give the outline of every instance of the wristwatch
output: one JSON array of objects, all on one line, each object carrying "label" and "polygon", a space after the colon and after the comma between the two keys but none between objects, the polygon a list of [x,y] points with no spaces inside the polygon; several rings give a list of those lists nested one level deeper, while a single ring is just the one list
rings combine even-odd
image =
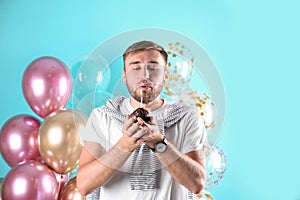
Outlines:
[{"label": "wristwatch", "polygon": [[167,147],[167,140],[165,136],[164,136],[163,140],[159,142],[154,145],[154,148],[149,148],[154,152],[162,153],[166,151]]}]

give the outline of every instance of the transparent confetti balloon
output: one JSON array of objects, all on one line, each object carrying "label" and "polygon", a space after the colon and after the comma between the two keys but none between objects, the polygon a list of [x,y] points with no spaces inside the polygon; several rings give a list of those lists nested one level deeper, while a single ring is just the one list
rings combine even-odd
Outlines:
[{"label": "transparent confetti balloon", "polygon": [[215,126],[216,114],[216,109],[215,105],[213,101],[209,95],[205,93],[198,93],[200,92],[193,90],[195,91],[189,91],[180,96],[179,97],[179,101],[182,102],[195,106],[198,108],[199,108],[199,114],[200,114],[202,118],[206,129],[210,129],[214,127]]},{"label": "transparent confetti balloon", "polygon": [[160,97],[161,95],[161,98],[165,99],[169,102],[178,102],[179,100],[179,96],[178,98],[177,92],[170,87],[168,88],[164,87],[162,91]]},{"label": "transparent confetti balloon", "polygon": [[178,42],[174,43],[169,43],[166,50],[168,54],[168,61],[167,65],[169,73],[169,79],[164,88],[165,89],[163,93],[172,98],[170,99],[172,99],[185,91],[189,86],[189,84],[193,76],[193,63],[194,57],[189,48],[182,43]]},{"label": "transparent confetti balloon", "polygon": [[209,155],[207,156],[206,161],[206,171],[207,175],[206,180],[206,188],[212,188],[217,185],[218,185],[221,180],[223,177],[226,170],[226,158],[223,152],[219,147],[215,145],[216,146],[211,147],[211,151]]},{"label": "transparent confetti balloon", "polygon": [[203,191],[195,195],[194,194],[192,199],[195,200],[214,200],[213,196],[206,190],[203,190]]}]

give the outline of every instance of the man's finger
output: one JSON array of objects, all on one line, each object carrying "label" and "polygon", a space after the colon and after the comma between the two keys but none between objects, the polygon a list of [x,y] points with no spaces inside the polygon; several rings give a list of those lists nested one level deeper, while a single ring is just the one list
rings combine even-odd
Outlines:
[{"label": "man's finger", "polygon": [[127,116],[123,126],[123,131],[125,131],[125,132],[131,127],[133,123],[135,123],[137,119],[136,118],[135,116],[130,118]]},{"label": "man's finger", "polygon": [[137,132],[132,135],[132,137],[139,138],[141,138],[148,134],[148,128],[144,126],[140,128]]}]

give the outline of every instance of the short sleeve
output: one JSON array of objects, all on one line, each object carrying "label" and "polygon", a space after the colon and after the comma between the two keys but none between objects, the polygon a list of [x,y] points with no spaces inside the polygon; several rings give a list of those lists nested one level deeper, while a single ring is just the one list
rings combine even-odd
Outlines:
[{"label": "short sleeve", "polygon": [[99,109],[95,108],[97,109],[93,109],[87,121],[86,126],[80,133],[81,143],[82,141],[82,143],[86,141],[99,143],[102,147],[106,147],[108,139],[107,132],[107,128],[103,126],[105,126],[107,125],[108,117],[105,113],[99,111]]},{"label": "short sleeve", "polygon": [[184,125],[183,126],[184,128],[183,133],[185,134],[184,139],[183,147],[182,149],[182,153],[187,153],[192,151],[201,150],[204,148],[204,144],[207,142],[207,138],[206,131],[204,124],[199,112],[198,108],[194,107],[190,106],[192,107],[189,107],[189,111],[184,117],[183,121]]}]

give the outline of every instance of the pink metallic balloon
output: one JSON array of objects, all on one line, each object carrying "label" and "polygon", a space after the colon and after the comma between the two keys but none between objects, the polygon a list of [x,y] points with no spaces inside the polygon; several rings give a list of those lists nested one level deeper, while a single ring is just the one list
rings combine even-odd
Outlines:
[{"label": "pink metallic balloon", "polygon": [[20,164],[11,169],[5,178],[2,187],[2,199],[7,200],[52,200],[56,200],[58,197],[58,189],[57,182],[55,176],[52,171],[49,167],[36,161],[29,161],[25,163]]},{"label": "pink metallic balloon", "polygon": [[41,57],[35,60],[29,64],[25,71],[23,75],[22,82],[22,86],[23,94],[27,102],[33,111],[38,115],[43,118],[47,117],[50,113],[60,108],[64,107],[67,103],[71,95],[73,82],[71,73],[67,66],[63,62],[56,58],[47,56],[48,57]]},{"label": "pink metallic balloon", "polygon": [[30,115],[23,114],[17,115],[13,117],[6,121],[2,128],[0,132],[0,152],[2,156],[9,166],[12,167],[22,162],[30,160],[41,160],[41,158],[38,146],[38,133],[40,125],[41,124],[39,120]]}]

